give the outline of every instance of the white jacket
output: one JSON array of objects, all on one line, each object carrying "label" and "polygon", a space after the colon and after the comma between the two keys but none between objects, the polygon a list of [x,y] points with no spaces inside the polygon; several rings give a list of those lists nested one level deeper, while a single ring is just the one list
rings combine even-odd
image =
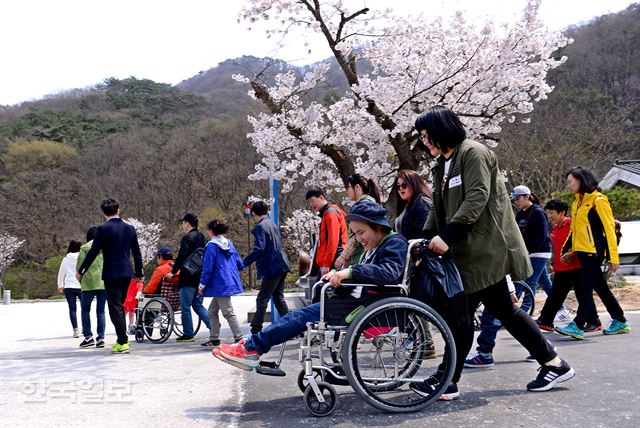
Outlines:
[{"label": "white jacket", "polygon": [[76,278],[76,265],[79,253],[68,253],[63,259],[60,266],[57,279],[57,284],[58,288],[80,289],[81,285]]}]

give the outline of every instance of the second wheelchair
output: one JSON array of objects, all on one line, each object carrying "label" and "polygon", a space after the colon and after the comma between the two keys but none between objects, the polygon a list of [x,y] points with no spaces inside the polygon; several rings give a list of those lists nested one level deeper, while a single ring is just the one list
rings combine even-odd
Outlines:
[{"label": "second wheelchair", "polygon": [[[180,308],[180,301],[177,283],[163,279],[160,286],[160,294],[140,294],[138,297],[138,304],[135,311],[136,320],[135,339],[138,342],[143,342],[145,338],[153,343],[163,343],[171,336],[172,332],[179,336],[183,336],[182,320]],[[194,336],[199,331],[201,324],[200,318],[196,316],[194,320]]]}]

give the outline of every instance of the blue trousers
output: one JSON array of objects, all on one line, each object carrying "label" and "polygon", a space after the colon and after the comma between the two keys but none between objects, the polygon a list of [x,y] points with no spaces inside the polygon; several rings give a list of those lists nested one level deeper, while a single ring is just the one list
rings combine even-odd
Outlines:
[{"label": "blue trousers", "polygon": [[538,284],[540,284],[548,297],[551,294],[552,284],[546,268],[547,263],[549,262],[549,258],[531,257],[530,259],[533,269],[533,274],[527,279],[525,281],[530,287],[534,294],[536,293],[536,289]]},{"label": "blue trousers", "polygon": [[97,335],[97,340],[101,340],[104,339],[105,333],[105,304],[107,299],[106,290],[90,290],[88,291],[82,291],[81,298],[81,310],[82,332],[84,338],[88,340],[93,336],[92,333],[90,315],[91,307],[94,297],[96,298]]},{"label": "blue trousers", "polygon": [[320,303],[316,303],[288,313],[256,334],[252,334],[250,339],[246,341],[245,346],[248,351],[256,350],[262,354],[268,353],[271,347],[285,342],[299,335],[305,331],[307,322],[320,321]]},{"label": "blue trousers", "polygon": [[194,336],[191,310],[192,306],[198,316],[210,330],[210,324],[207,310],[203,305],[203,297],[197,295],[197,287],[182,287],[179,291],[180,298],[181,316],[183,331],[183,336],[190,337]]}]

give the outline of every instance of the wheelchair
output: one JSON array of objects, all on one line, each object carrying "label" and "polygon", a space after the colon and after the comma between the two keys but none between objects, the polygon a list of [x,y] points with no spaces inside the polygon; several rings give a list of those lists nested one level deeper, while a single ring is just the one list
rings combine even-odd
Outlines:
[{"label": "wheelchair", "polygon": [[[304,405],[311,415],[319,417],[331,415],[337,407],[338,395],[334,385],[350,386],[362,400],[377,409],[389,413],[403,413],[420,411],[440,397],[450,383],[455,366],[456,350],[451,331],[441,316],[425,303],[408,297],[411,260],[411,249],[423,240],[411,240],[409,246],[402,283],[383,287],[395,289],[398,293],[393,296],[383,297],[368,306],[360,306],[349,311],[343,322],[328,321],[326,315],[327,292],[334,287],[319,281],[313,288],[320,288],[320,321],[307,324],[307,329],[299,339],[298,359],[303,368],[298,375],[298,386],[304,395],[303,399]],[[281,345],[278,360],[271,362],[261,361],[255,371],[261,374],[276,376],[286,375],[279,367],[282,361],[286,343]],[[419,394],[410,388],[411,384],[427,384],[431,386],[428,394]],[[371,284],[350,284],[349,287],[379,287]]]},{"label": "wheelchair", "polygon": [[[183,332],[180,307],[180,302],[179,293],[176,282],[167,281],[164,277],[160,285],[160,294],[141,294],[137,297],[138,302],[135,312],[136,321],[135,336],[136,342],[141,343],[146,339],[155,344],[164,343],[171,336],[172,332],[178,336],[182,336]],[[194,336],[198,332],[201,326],[201,319],[197,316],[191,318],[194,322]]]}]

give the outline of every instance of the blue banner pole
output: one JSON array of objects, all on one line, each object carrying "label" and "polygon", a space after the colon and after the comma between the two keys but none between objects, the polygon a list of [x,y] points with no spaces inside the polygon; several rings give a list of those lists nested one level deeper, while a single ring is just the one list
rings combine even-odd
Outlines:
[{"label": "blue banner pole", "polygon": [[[278,200],[279,196],[278,187],[278,180],[271,178],[269,179],[270,197],[272,202],[271,209],[269,216],[272,221],[279,227],[279,207]],[[270,305],[271,313],[271,319],[273,323],[282,317],[280,316],[275,307],[274,301],[272,296]]]}]

